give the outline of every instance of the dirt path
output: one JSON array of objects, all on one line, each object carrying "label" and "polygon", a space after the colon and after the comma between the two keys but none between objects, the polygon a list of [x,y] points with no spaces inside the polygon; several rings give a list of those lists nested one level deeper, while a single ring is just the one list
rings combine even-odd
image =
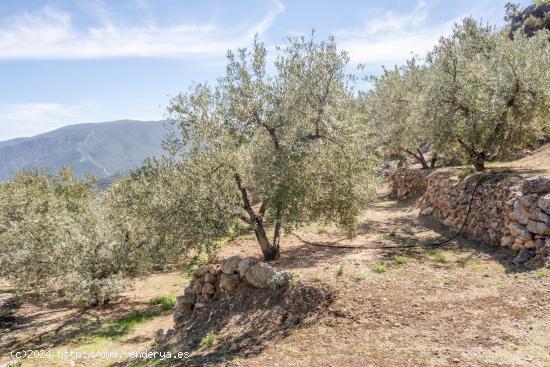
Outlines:
[{"label": "dirt path", "polygon": [[[275,264],[277,268],[295,272],[303,279],[332,286],[338,290],[336,305],[338,317],[329,317],[313,325],[307,325],[286,338],[266,346],[262,353],[250,358],[233,360],[237,366],[428,366],[550,366],[550,278],[544,270],[532,271],[515,268],[511,265],[512,254],[505,249],[488,247],[464,240],[455,241],[436,250],[421,247],[403,250],[381,250],[369,249],[380,245],[425,244],[448,234],[438,223],[420,220],[417,210],[390,201],[374,205],[364,215],[359,236],[350,242],[332,228],[315,227],[302,230],[284,239],[282,260]],[[256,245],[252,240],[244,240],[224,249],[225,254],[259,255]],[[313,246],[312,242],[326,245],[341,244],[363,247],[356,249],[341,249]]]}]

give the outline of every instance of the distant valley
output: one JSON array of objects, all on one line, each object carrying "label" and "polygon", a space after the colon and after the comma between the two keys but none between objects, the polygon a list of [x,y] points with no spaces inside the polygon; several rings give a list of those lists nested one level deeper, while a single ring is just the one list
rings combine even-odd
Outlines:
[{"label": "distant valley", "polygon": [[162,122],[149,121],[121,120],[111,122],[70,125],[50,132],[27,138],[19,138],[0,142],[0,180],[8,180],[19,170],[47,169],[53,171],[63,167],[71,167],[78,177],[83,177],[85,173],[89,172],[99,178],[105,178],[124,173],[129,169],[138,167],[146,157],[161,157],[164,151],[161,146],[166,131]]}]

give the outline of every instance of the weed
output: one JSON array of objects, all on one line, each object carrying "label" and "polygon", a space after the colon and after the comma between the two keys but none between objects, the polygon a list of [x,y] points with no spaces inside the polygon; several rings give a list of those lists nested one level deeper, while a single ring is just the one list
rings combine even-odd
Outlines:
[{"label": "weed", "polygon": [[210,330],[201,340],[200,345],[206,348],[211,348],[216,342],[216,335],[214,331]]},{"label": "weed", "polygon": [[316,277],[312,279],[313,282],[318,283],[322,282],[322,279],[318,277]]},{"label": "weed", "polygon": [[158,296],[150,299],[149,302],[150,305],[161,305],[161,310],[166,311],[171,310],[175,307],[176,300],[174,296]]},{"label": "weed", "polygon": [[445,255],[440,252],[432,250],[428,252],[428,255],[434,258],[435,261],[439,263],[446,263],[447,261]]},{"label": "weed", "polygon": [[152,319],[160,313],[156,312],[144,312],[138,311],[128,315],[120,318],[106,324],[98,334],[98,336],[102,337],[111,338],[115,338],[120,337],[126,335],[138,325],[144,322],[148,321]]},{"label": "weed", "polygon": [[395,255],[394,258],[395,261],[397,265],[402,265],[406,264],[407,260],[405,256],[401,255]]},{"label": "weed", "polygon": [[344,273],[345,269],[344,264],[340,264],[337,269],[336,271],[336,275],[338,276],[342,276]]},{"label": "weed", "polygon": [[378,264],[377,264],[373,267],[373,271],[376,273],[384,273],[386,271],[386,267],[385,264],[381,263]]},{"label": "weed", "polygon": [[446,278],[444,278],[443,283],[444,286],[448,286],[452,285],[452,281],[450,279]]},{"label": "weed", "polygon": [[327,228],[323,226],[319,226],[317,229],[317,234],[324,234],[328,232]]},{"label": "weed", "polygon": [[359,273],[355,275],[354,278],[355,281],[358,282],[362,281],[366,279],[366,275],[363,273]]},{"label": "weed", "polygon": [[536,271],[536,276],[539,278],[547,277],[548,275],[548,271],[545,269],[541,269]]},{"label": "weed", "polygon": [[482,277],[488,278],[489,276],[490,278],[490,273],[487,271],[486,271],[482,273]]}]

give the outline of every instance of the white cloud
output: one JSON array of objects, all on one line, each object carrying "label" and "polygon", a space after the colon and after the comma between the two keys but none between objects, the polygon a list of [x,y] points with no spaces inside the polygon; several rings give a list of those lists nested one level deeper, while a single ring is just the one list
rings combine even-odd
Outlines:
[{"label": "white cloud", "polygon": [[200,24],[194,23],[183,23],[168,27],[160,27],[154,24],[134,26],[117,24],[110,21],[105,11],[99,19],[101,25],[78,31],[73,24],[71,14],[49,7],[42,8],[39,12],[31,14],[27,13],[18,15],[5,20],[0,30],[0,59],[87,59],[129,57],[182,57],[196,55],[223,54],[228,49],[248,44],[255,33],[263,33],[268,29],[275,19],[285,8],[280,1],[276,0],[268,14],[256,24],[245,26],[237,26],[229,29],[212,21]]},{"label": "white cloud", "polygon": [[397,14],[391,10],[382,14],[378,13],[372,13],[366,16],[361,27],[351,30],[343,30],[336,32],[342,48],[348,50],[353,63],[359,63],[391,66],[402,63],[413,54],[424,55],[427,51],[431,50],[441,36],[449,34],[453,25],[459,18],[431,24],[427,24],[429,10],[425,1],[418,1],[414,9],[409,14]]},{"label": "white cloud", "polygon": [[0,141],[15,137],[20,137],[31,136],[64,126],[68,124],[72,124],[90,121],[92,119],[100,120],[100,110],[98,105],[93,102],[85,102],[80,104],[64,105],[56,103],[41,102],[39,103],[22,103],[16,104],[0,105]]}]

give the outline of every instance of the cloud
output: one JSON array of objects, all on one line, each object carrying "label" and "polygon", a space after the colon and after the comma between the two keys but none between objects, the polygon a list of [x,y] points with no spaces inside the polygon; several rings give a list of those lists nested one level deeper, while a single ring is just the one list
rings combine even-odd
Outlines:
[{"label": "cloud", "polygon": [[449,34],[454,24],[460,18],[429,24],[427,23],[429,11],[426,1],[418,1],[415,7],[409,14],[397,14],[393,11],[379,12],[372,12],[364,18],[362,26],[351,30],[341,30],[336,33],[341,47],[349,51],[352,62],[359,63],[391,66],[402,63],[413,54],[424,55],[427,51],[431,50],[441,36]]},{"label": "cloud", "polygon": [[[225,53],[227,49],[238,47],[249,43],[255,33],[261,34],[267,30],[276,18],[286,8],[280,1],[276,0],[267,15],[255,24],[228,28],[212,21],[204,23],[182,23],[166,27],[160,27],[153,23],[138,25],[117,24],[108,18],[109,14],[103,10],[99,19],[101,25],[80,30],[74,26],[72,14],[47,6],[35,13],[24,13],[5,19],[0,28],[0,59],[93,59],[127,57],[186,57],[196,55],[217,55]],[[144,6],[145,2],[141,1],[136,3]]]},{"label": "cloud", "polygon": [[85,102],[80,104],[66,105],[56,103],[42,102],[37,103],[22,103],[16,104],[0,105],[0,141],[17,136],[31,136],[64,126],[68,124],[72,124],[89,121],[99,116],[99,106],[94,102]]}]

